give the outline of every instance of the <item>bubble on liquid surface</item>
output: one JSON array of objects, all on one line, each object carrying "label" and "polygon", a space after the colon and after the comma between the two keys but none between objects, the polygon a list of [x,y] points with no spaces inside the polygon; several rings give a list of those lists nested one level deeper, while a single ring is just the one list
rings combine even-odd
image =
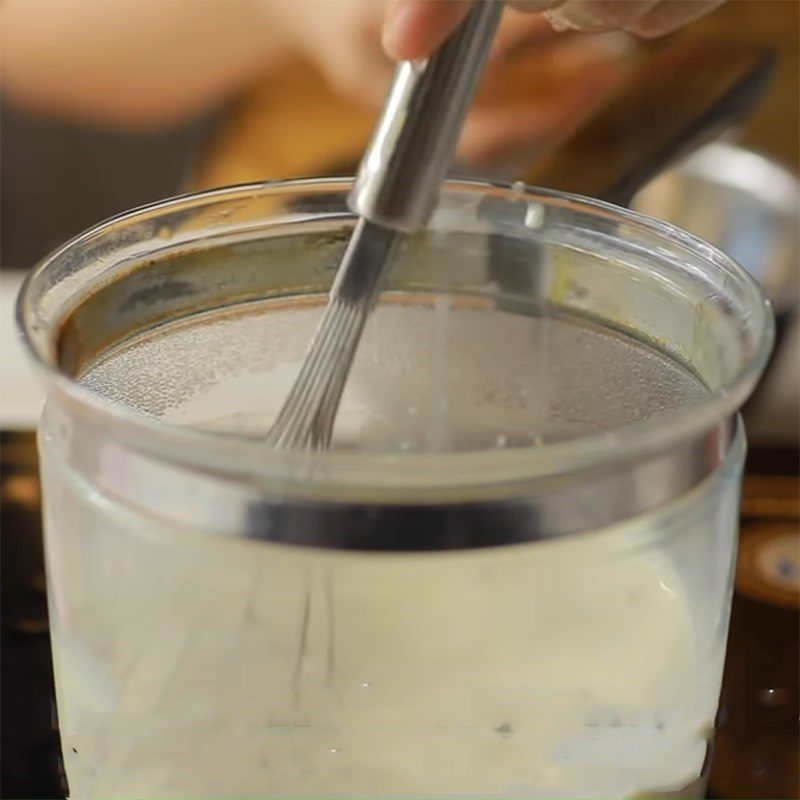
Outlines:
[{"label": "bubble on liquid surface", "polygon": [[[700,381],[677,362],[653,347],[574,318],[525,316],[490,308],[475,308],[448,301],[429,305],[381,304],[368,322],[342,402],[334,437],[334,448],[386,452],[490,449],[538,446],[624,426],[699,400],[708,392]],[[264,302],[161,326],[101,356],[80,378],[84,386],[108,399],[170,423],[261,437],[268,430],[291,386],[321,314],[321,306],[276,307]]]}]

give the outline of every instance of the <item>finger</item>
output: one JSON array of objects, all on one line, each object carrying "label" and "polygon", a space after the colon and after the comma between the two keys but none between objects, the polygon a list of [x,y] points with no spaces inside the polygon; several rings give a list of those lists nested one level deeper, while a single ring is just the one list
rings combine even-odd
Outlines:
[{"label": "finger", "polygon": [[546,12],[547,16],[554,28],[559,31],[569,30],[592,31],[598,32],[625,29],[658,5],[659,0],[569,0]]},{"label": "finger", "polygon": [[385,16],[382,39],[384,49],[391,58],[398,60],[412,60],[425,58],[439,47],[465,17],[472,3],[467,0],[391,0]]},{"label": "finger", "polygon": [[668,34],[701,17],[723,4],[725,0],[663,0],[631,25],[626,27],[627,31],[643,38],[653,38]]},{"label": "finger", "polygon": [[556,33],[543,15],[522,13],[518,9],[510,8],[503,15],[500,26],[494,41],[490,58],[492,62],[505,57],[524,47],[539,46],[544,46],[555,41],[561,37]]},{"label": "finger", "polygon": [[[385,19],[383,34],[383,46],[388,55],[397,60],[410,60],[426,58],[442,44],[464,18],[473,4],[473,0],[390,0]],[[527,11],[540,11],[557,5],[564,0],[529,0],[521,5]]]}]

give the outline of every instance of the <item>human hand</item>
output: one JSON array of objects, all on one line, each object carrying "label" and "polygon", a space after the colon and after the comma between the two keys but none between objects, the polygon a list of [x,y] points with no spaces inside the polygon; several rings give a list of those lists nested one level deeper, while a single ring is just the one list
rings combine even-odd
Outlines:
[{"label": "human hand", "polygon": [[[524,150],[527,159],[579,124],[612,89],[621,73],[620,47],[625,45],[618,34],[586,35],[556,34],[542,14],[525,14],[510,7],[504,14],[495,40],[483,87],[466,122],[457,157],[471,164],[508,162],[517,150]],[[284,42],[312,62],[335,92],[356,104],[377,109],[385,97],[395,65],[381,47],[380,31],[387,3],[374,0],[353,0],[306,3],[289,0],[279,5],[275,0],[266,0]],[[449,0],[439,0],[438,5],[453,5]]]},{"label": "human hand", "polygon": [[[575,30],[595,32],[618,30],[628,32],[644,38],[652,38],[670,33],[707,13],[722,4],[726,0],[518,0],[512,4],[520,10],[531,12],[544,12],[556,31]],[[439,46],[464,18],[472,4],[472,0],[390,0],[383,28],[383,43],[385,51],[393,58],[399,60],[413,60],[427,57]]]}]

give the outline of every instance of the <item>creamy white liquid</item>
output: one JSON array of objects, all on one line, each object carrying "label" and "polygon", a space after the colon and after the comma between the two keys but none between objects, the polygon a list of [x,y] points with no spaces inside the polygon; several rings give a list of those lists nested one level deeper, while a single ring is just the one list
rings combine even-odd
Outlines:
[{"label": "creamy white liquid", "polygon": [[[72,796],[302,796],[482,795],[521,797],[624,797],[646,790],[681,787],[699,775],[717,697],[717,675],[699,675],[689,603],[674,569],[656,553],[637,553],[627,530],[592,537],[481,552],[419,556],[317,555],[261,544],[214,544],[190,555],[184,537],[158,533],[148,546],[128,540],[119,550],[111,603],[112,626],[99,625],[122,638],[112,646],[100,636],[94,657],[63,631],[56,631],[60,707]],[[182,567],[149,568],[149,581],[137,579],[149,560],[177,555]],[[77,587],[71,601],[89,614],[90,598]],[[305,648],[301,638],[306,592],[310,598]]]},{"label": "creamy white liquid", "polygon": [[[543,543],[461,552],[406,554],[325,552],[198,535],[88,493],[61,464],[47,476],[52,519],[48,529],[54,647],[63,748],[72,797],[574,797],[620,798],[688,785],[700,775],[719,688],[724,637],[708,645],[712,622],[697,625],[704,598],[689,590],[669,550],[678,539],[702,547],[709,518],[668,509],[603,531]],[[119,392],[126,371],[140,376],[142,403],[169,422],[262,432],[284,396],[304,349],[296,346],[288,358],[241,359],[237,368],[220,367],[222,347],[209,351],[209,364],[193,365],[192,390],[155,387],[145,372],[160,352],[133,349],[87,377],[87,384]],[[459,407],[459,380],[483,379],[492,372],[456,361],[443,390],[451,393],[448,443],[462,441],[476,419],[490,419],[481,437],[554,435],[585,425],[589,399],[573,391],[570,415],[543,414],[518,360],[531,357],[529,342],[514,348],[513,325],[536,326],[532,320],[512,318],[508,359],[516,384],[499,375],[477,404]],[[423,391],[417,409],[385,379],[394,370],[420,372],[421,353],[382,366],[382,380],[370,380],[376,369],[355,373],[337,435],[343,440],[381,442],[425,448],[431,407]],[[624,346],[615,362],[613,340],[597,368],[611,376],[638,369]],[[256,317],[243,326],[228,350],[239,355],[258,339]],[[480,329],[455,319],[448,326],[477,337],[471,352],[480,354]],[[633,414],[648,406],[648,382],[639,381]],[[555,369],[551,402],[573,385]],[[709,608],[721,605],[719,583],[706,577]],[[574,334],[558,329],[547,333],[556,346]],[[377,326],[391,337],[392,318],[378,316]],[[678,381],[675,367],[673,391],[701,391]],[[585,375],[598,360],[597,354],[585,353]],[[605,417],[620,413],[613,395]],[[360,363],[371,363],[368,339]]]}]

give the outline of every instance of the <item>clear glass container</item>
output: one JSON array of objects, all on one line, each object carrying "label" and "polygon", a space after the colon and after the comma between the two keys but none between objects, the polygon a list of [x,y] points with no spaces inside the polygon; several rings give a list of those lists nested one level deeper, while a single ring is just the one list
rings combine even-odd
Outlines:
[{"label": "clear glass container", "polygon": [[171,200],[109,220],[62,247],[33,272],[20,297],[19,314],[25,340],[45,380],[48,399],[40,431],[51,627],[64,758],[72,797],[628,797],[658,793],[702,797],[727,635],[744,435],[737,413],[763,368],[772,340],[771,312],[754,282],[721,252],[675,228],[602,203],[523,187],[449,182],[429,230],[405,242],[361,345],[328,454],[271,452],[262,441],[305,351],[354,220],[346,207],[348,180],[249,185]]}]

